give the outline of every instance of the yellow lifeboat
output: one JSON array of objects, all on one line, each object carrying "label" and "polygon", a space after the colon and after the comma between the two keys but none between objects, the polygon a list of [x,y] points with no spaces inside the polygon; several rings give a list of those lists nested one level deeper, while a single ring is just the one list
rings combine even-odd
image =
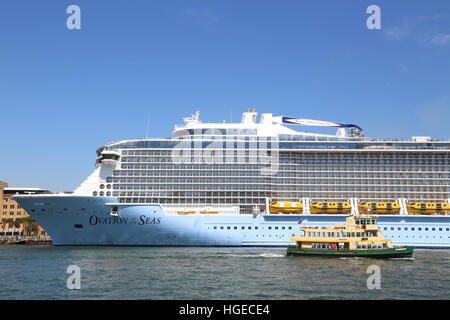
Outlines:
[{"label": "yellow lifeboat", "polygon": [[435,203],[419,202],[413,202],[407,204],[407,211],[410,213],[423,213],[427,214],[438,213],[442,213],[448,211],[450,211],[450,206],[448,203],[444,202]]},{"label": "yellow lifeboat", "polygon": [[277,201],[274,201],[269,204],[269,209],[271,213],[301,213],[303,208],[302,202]]},{"label": "yellow lifeboat", "polygon": [[219,212],[217,211],[200,211],[200,214],[219,214]]},{"label": "yellow lifeboat", "polygon": [[343,213],[347,212],[351,210],[351,204],[348,202],[321,202],[313,201],[315,202],[311,202],[310,209],[311,213]]},{"label": "yellow lifeboat", "polygon": [[177,214],[182,215],[186,215],[193,214],[197,213],[194,211],[177,211]]},{"label": "yellow lifeboat", "polygon": [[400,205],[396,202],[362,202],[358,204],[358,211],[361,213],[398,213],[400,210]]}]

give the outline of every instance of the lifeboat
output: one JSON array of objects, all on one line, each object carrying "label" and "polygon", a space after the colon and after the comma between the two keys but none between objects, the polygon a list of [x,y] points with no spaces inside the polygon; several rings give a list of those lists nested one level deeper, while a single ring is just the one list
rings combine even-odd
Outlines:
[{"label": "lifeboat", "polygon": [[177,211],[177,214],[182,215],[186,215],[193,214],[197,213],[194,211]]},{"label": "lifeboat", "polygon": [[448,211],[450,211],[450,206],[448,203],[444,202],[435,203],[419,202],[413,202],[407,204],[407,209],[408,213],[422,213],[426,214],[441,213]]},{"label": "lifeboat", "polygon": [[310,209],[311,213],[343,213],[347,212],[351,210],[351,204],[348,202],[321,202],[313,201],[315,202],[311,202]]},{"label": "lifeboat", "polygon": [[200,211],[200,214],[219,214],[219,212],[217,211]]},{"label": "lifeboat", "polygon": [[269,209],[271,213],[301,213],[303,208],[302,202],[277,201],[274,201],[269,204]]},{"label": "lifeboat", "polygon": [[358,204],[358,211],[361,213],[398,213],[400,210],[400,205],[396,202],[362,202]]}]

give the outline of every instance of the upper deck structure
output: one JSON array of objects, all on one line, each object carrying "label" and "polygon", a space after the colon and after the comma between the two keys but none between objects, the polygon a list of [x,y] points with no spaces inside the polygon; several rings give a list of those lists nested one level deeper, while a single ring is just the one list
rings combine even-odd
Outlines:
[{"label": "upper deck structure", "polygon": [[[415,136],[409,139],[375,139],[366,137],[362,128],[357,125],[262,114],[259,120],[255,109],[250,109],[242,115],[241,123],[202,123],[198,112],[192,116],[184,119],[184,125],[176,125],[170,138],[158,138],[115,141],[97,149],[97,170],[74,193],[93,196],[114,196],[122,203],[158,203],[162,205],[236,205],[249,214],[255,205],[262,208],[266,199],[293,201],[306,197],[314,201],[339,201],[356,198],[362,201],[396,201],[401,198],[410,201],[447,201],[450,197],[450,144],[449,140]],[[304,125],[337,128],[336,134],[311,133],[295,130]]]}]

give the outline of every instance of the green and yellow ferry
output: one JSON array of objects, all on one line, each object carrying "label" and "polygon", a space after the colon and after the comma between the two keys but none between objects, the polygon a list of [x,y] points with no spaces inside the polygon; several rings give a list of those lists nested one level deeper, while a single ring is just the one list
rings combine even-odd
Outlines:
[{"label": "green and yellow ferry", "polygon": [[316,227],[302,227],[303,236],[292,236],[291,241],[296,241],[296,246],[289,246],[287,250],[287,255],[310,256],[339,257],[353,257],[386,258],[413,257],[413,247],[409,246],[393,246],[392,241],[383,239],[381,231],[377,225],[377,218],[364,215],[350,215],[346,217],[346,225],[337,224],[333,227],[324,227],[320,229]]}]

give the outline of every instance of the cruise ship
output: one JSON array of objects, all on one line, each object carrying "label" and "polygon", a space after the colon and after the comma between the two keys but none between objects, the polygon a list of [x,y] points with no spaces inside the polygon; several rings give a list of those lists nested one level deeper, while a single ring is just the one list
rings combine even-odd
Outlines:
[{"label": "cruise ship", "polygon": [[[98,148],[95,169],[72,194],[64,193],[14,196],[16,200],[51,235],[54,245],[135,245],[214,246],[286,246],[294,244],[290,238],[304,227],[328,228],[338,223],[344,223],[347,215],[367,212],[378,217],[378,224],[385,238],[391,240],[394,245],[437,248],[450,248],[450,140],[418,136],[408,139],[369,139],[359,125],[273,115],[269,113],[259,114],[252,108],[242,114],[241,123],[202,123],[198,112],[184,119],[184,124],[175,126],[171,137],[115,141]],[[305,132],[298,129],[302,126],[322,127],[321,131],[334,130],[329,134]]]}]

